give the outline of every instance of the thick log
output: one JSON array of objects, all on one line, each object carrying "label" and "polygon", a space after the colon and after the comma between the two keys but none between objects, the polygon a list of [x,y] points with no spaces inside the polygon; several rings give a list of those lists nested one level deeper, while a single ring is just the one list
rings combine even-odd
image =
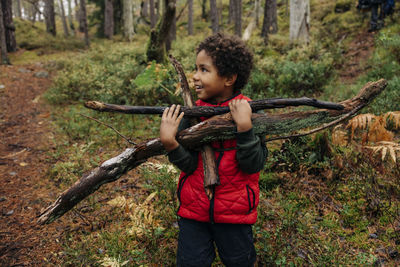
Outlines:
[{"label": "thick log", "polygon": [[[39,216],[38,223],[43,224],[50,223],[64,214],[89,195],[94,192],[103,184],[113,182],[130,170],[138,166],[149,158],[158,155],[165,153],[159,137],[142,143],[132,148],[127,148],[124,152],[117,156],[104,162],[98,167],[88,173],[83,175],[81,179],[60,195],[55,202],[43,210]],[[376,82],[369,82],[362,88],[358,95],[351,99],[346,100],[340,103],[344,108],[341,110],[329,110],[323,109],[310,111],[296,112],[292,112],[280,114],[252,114],[253,127],[257,135],[281,135],[308,128],[321,126],[323,124],[334,125],[328,123],[332,122],[339,123],[343,118],[348,119],[364,107],[380,93],[387,86],[387,82],[382,79]],[[230,139],[234,138],[235,126],[228,114],[216,116],[178,133],[177,138],[178,142],[187,148],[194,149],[212,141]]]},{"label": "thick log", "polygon": [[[343,106],[340,104],[313,99],[306,97],[302,97],[300,98],[278,98],[250,101],[249,103],[253,112],[260,110],[268,109],[283,108],[291,106],[309,106],[327,109],[339,110],[343,110]],[[167,107],[147,106],[137,106],[121,105],[109,104],[96,101],[88,101],[84,105],[88,108],[98,111],[105,112],[115,112],[129,114],[162,114]],[[190,117],[209,117],[224,114],[229,112],[229,107],[220,107],[198,106],[190,107],[186,106],[182,106],[180,110],[185,113],[185,116]]]}]

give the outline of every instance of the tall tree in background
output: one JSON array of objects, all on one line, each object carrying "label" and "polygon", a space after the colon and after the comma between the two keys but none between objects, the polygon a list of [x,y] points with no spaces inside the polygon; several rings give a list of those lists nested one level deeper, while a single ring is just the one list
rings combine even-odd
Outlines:
[{"label": "tall tree in background", "polygon": [[265,0],[264,15],[263,23],[262,27],[261,36],[264,39],[264,43],[267,44],[268,42],[268,35],[271,33],[277,33],[278,29],[277,20],[277,4],[276,0]]},{"label": "tall tree in background", "polygon": [[110,39],[113,37],[114,33],[114,19],[113,12],[114,14],[113,0],[105,0],[104,19],[104,34],[106,38]]},{"label": "tall tree in background", "polygon": [[155,60],[155,61],[160,63],[166,61],[166,52],[165,41],[167,37],[170,30],[171,25],[175,16],[176,10],[175,0],[164,0],[164,10],[163,15],[161,19],[158,23],[155,29],[152,29],[150,35],[146,53],[147,57],[147,61]]},{"label": "tall tree in background", "polygon": [[293,41],[298,40],[301,42],[309,43],[309,34],[310,12],[310,4],[309,0],[290,0],[290,40]]},{"label": "tall tree in background", "polygon": [[86,47],[88,47],[90,46],[90,42],[88,32],[87,16],[86,11],[86,1],[84,0],[80,0],[80,19],[82,20],[82,24],[84,35],[84,36]]},{"label": "tall tree in background", "polygon": [[63,0],[59,0],[59,2],[61,14],[60,14],[63,26],[64,34],[66,38],[67,36],[68,38],[69,34],[68,26],[65,13]]},{"label": "tall tree in background", "polygon": [[21,4],[21,0],[16,0],[15,3],[15,16],[19,18],[22,18]]},{"label": "tall tree in background", "polygon": [[[86,15],[83,15],[82,12],[82,5],[81,7],[82,2],[80,1],[78,4],[78,0],[75,0],[75,6],[76,12],[75,17],[76,15],[76,20],[77,20],[79,24],[78,28],[79,32],[85,33],[85,25],[84,25],[86,21]],[[86,7],[84,7],[85,11],[86,14]]]},{"label": "tall tree in background", "polygon": [[8,64],[10,63],[7,55],[7,49],[6,38],[4,22],[3,9],[3,2],[4,1],[0,0],[0,64]]},{"label": "tall tree in background", "polygon": [[210,0],[210,6],[211,20],[212,32],[215,33],[219,31],[218,13],[217,5],[216,0]]},{"label": "tall tree in background", "polygon": [[15,35],[15,26],[13,22],[12,5],[12,1],[10,0],[0,0],[2,3],[3,23],[5,31],[6,44],[7,48],[7,52],[13,52],[17,50],[16,40]]},{"label": "tall tree in background", "polygon": [[50,33],[54,36],[56,35],[55,13],[54,6],[54,0],[45,0],[45,5],[44,14],[46,27],[46,31]]},{"label": "tall tree in background", "polygon": [[235,35],[239,36],[240,38],[242,35],[242,0],[233,0],[234,6],[233,5],[234,15],[234,19],[235,25],[234,29]]},{"label": "tall tree in background", "polygon": [[176,41],[176,26],[177,18],[176,14],[175,14],[172,20],[172,21],[168,35],[166,41],[166,51],[168,52],[172,47],[172,43],[175,39]]},{"label": "tall tree in background", "polygon": [[193,0],[187,0],[188,2],[188,35],[193,35]]},{"label": "tall tree in background", "polygon": [[235,6],[234,1],[236,0],[229,0],[229,7],[228,20],[228,24],[230,24],[234,18],[235,17],[234,12],[234,4]]},{"label": "tall tree in background", "polygon": [[150,21],[151,29],[153,29],[155,27],[156,23],[155,5],[155,0],[150,0]]},{"label": "tall tree in background", "polygon": [[67,0],[68,4],[68,23],[70,28],[73,35],[75,34],[75,27],[73,22],[72,13],[72,9],[71,0]]},{"label": "tall tree in background", "polygon": [[144,18],[147,18],[149,16],[148,12],[148,8],[149,4],[147,0],[143,0],[141,3],[141,9],[140,16]]},{"label": "tall tree in background", "polygon": [[201,11],[202,9],[201,17],[202,19],[207,20],[208,18],[207,14],[206,9],[207,0],[201,0]]},{"label": "tall tree in background", "polygon": [[124,27],[124,36],[130,43],[133,39],[134,34],[133,19],[133,4],[132,0],[123,0],[123,18],[124,24],[123,29]]}]

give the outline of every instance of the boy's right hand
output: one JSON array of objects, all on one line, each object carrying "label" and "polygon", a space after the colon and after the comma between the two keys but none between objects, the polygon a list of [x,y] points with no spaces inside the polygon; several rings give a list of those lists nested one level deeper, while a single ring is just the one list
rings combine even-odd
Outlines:
[{"label": "boy's right hand", "polygon": [[162,143],[167,151],[168,152],[173,150],[177,148],[179,144],[176,140],[175,136],[176,136],[179,125],[184,115],[182,111],[179,115],[180,105],[173,105],[169,108],[166,108],[163,113],[160,128],[160,138]]}]

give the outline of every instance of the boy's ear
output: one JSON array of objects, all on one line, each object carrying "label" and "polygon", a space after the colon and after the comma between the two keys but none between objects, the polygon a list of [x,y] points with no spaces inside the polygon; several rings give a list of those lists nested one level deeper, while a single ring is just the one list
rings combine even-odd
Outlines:
[{"label": "boy's ear", "polygon": [[237,74],[234,74],[226,78],[225,85],[225,86],[229,87],[227,86],[233,86],[237,78]]}]

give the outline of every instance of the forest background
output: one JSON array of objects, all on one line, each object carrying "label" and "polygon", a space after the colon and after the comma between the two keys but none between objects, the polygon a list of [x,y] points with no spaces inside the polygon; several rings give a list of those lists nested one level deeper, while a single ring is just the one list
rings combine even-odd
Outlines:
[{"label": "forest background", "polygon": [[[1,132],[6,137],[0,154],[1,180],[2,223],[0,264],[5,266],[22,263],[29,265],[56,264],[75,266],[174,266],[178,231],[176,211],[178,206],[176,194],[178,170],[162,156],[153,158],[115,182],[104,186],[51,226],[34,226],[36,215],[85,173],[131,145],[110,129],[80,114],[94,117],[112,126],[136,143],[158,135],[160,116],[101,113],[85,109],[82,104],[89,99],[119,104],[168,106],[173,103],[182,103],[177,73],[165,57],[169,52],[181,62],[189,79],[193,74],[195,48],[201,40],[218,30],[241,36],[254,53],[255,67],[244,93],[253,99],[306,96],[336,102],[355,96],[366,82],[386,79],[389,85],[362,113],[348,122],[309,136],[267,143],[270,153],[260,179],[261,191],[258,222],[253,227],[259,266],[337,265],[376,266],[397,266],[400,262],[400,168],[399,164],[400,92],[400,28],[398,6],[393,15],[385,18],[385,27],[378,32],[367,33],[370,13],[356,10],[356,1],[340,0],[311,0],[309,23],[299,40],[291,35],[290,6],[291,2],[308,3],[304,1],[186,1],[89,0],[72,1],[0,0],[3,7],[12,3],[12,24],[3,15],[3,28],[14,34],[15,41],[6,36],[7,55],[2,48],[2,62],[13,64],[0,66],[0,95],[4,108],[1,112]],[[45,139],[18,146],[6,142],[11,135],[18,137],[21,131],[14,131],[25,115],[23,107],[38,106],[39,128]],[[170,26],[168,32],[161,32],[163,19],[171,3],[176,5],[176,13],[167,19]],[[30,194],[23,194],[10,185],[17,180],[26,183],[23,173],[33,185],[26,189]],[[37,93],[23,105],[24,95],[37,88]],[[35,165],[29,153],[38,157],[41,165]],[[164,38],[150,39],[152,30]],[[12,98],[15,83],[21,94]],[[22,110],[12,118],[12,108]],[[218,257],[213,264],[221,266]]]}]

